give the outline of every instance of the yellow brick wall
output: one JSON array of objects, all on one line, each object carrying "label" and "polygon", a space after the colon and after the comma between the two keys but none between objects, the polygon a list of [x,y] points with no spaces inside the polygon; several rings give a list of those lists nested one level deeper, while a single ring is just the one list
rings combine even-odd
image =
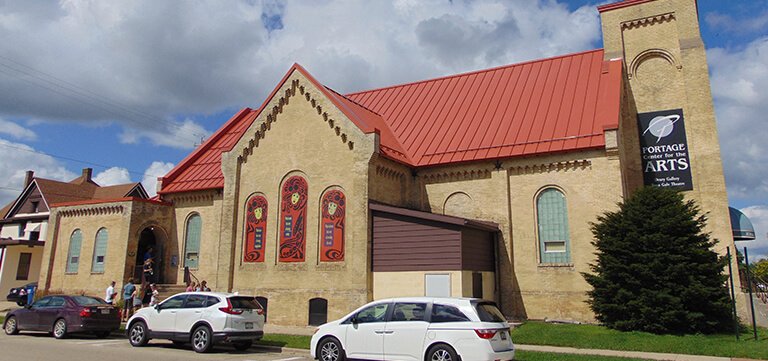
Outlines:
[{"label": "yellow brick wall", "polygon": [[658,0],[601,13],[606,58],[623,57],[628,77],[629,104],[639,113],[679,108],[683,109],[691,166],[693,190],[685,192],[686,198],[695,200],[704,212],[708,212],[708,226],[706,230],[712,238],[719,241],[715,248],[718,253],[725,254],[725,248],[734,246],[731,232],[727,198],[708,71],[705,48],[700,35],[696,0]]},{"label": "yellow brick wall", "polygon": [[[231,266],[232,290],[269,298],[269,322],[291,325],[307,325],[308,303],[311,298],[320,297],[328,299],[328,318],[333,321],[370,300],[369,270],[368,210],[368,168],[375,145],[375,136],[364,134],[326,99],[310,82],[295,71],[273,101],[278,105],[283,102],[280,110],[273,113],[263,112],[230,153],[223,157],[223,168],[226,179],[224,213],[227,217],[222,224],[222,236],[232,238],[232,257],[226,257],[226,242],[221,242],[222,254],[219,259],[219,274],[226,273]],[[301,175],[308,182],[305,261],[296,263],[279,262],[277,252],[281,227],[279,199],[283,182],[292,175]],[[342,189],[346,198],[345,233],[345,256],[343,262],[320,262],[319,255],[320,200],[323,193],[331,187]],[[268,216],[265,243],[265,263],[243,263],[244,215],[247,199],[256,192],[263,194],[268,202]],[[276,116],[276,121],[267,121],[267,115]]]}]

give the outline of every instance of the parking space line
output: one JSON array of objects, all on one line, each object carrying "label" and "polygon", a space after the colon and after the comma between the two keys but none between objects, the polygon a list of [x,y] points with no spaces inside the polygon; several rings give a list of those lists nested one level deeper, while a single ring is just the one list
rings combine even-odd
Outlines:
[{"label": "parking space line", "polygon": [[74,344],[81,345],[91,345],[106,344],[110,344],[126,342],[125,340],[96,340],[92,341],[83,341],[73,342]]}]

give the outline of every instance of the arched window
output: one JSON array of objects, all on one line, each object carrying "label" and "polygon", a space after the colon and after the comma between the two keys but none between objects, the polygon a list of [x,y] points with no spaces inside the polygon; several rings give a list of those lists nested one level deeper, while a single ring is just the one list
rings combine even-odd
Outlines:
[{"label": "arched window", "polygon": [[309,320],[308,324],[311,326],[318,326],[327,323],[327,312],[328,300],[321,298],[314,298],[309,301]]},{"label": "arched window", "polygon": [[201,237],[201,231],[202,223],[200,215],[195,213],[188,218],[186,228],[186,236],[184,256],[184,266],[193,269],[197,269],[199,265],[199,252]]},{"label": "arched window", "polygon": [[344,194],[341,190],[333,189],[326,191],[321,199],[321,222],[320,241],[321,245],[320,250],[320,261],[325,262],[344,261],[344,236],[345,220],[346,202]]},{"label": "arched window", "polygon": [[66,268],[66,273],[77,273],[79,264],[81,244],[82,242],[82,233],[80,229],[76,229],[70,237],[70,241],[67,259]]},{"label": "arched window", "polygon": [[243,257],[243,262],[263,262],[265,258],[265,247],[268,207],[267,201],[265,197],[260,195],[255,195],[250,198],[246,204],[245,227],[245,237]]},{"label": "arched window", "polygon": [[107,247],[108,239],[108,232],[106,228],[100,228],[97,233],[95,241],[91,272],[96,273],[100,273],[104,272],[104,267]]},{"label": "arched window", "polygon": [[538,195],[536,202],[537,212],[538,232],[540,255],[540,262],[549,264],[558,263],[571,263],[567,207],[565,196],[559,189],[551,188],[547,188]]},{"label": "arched window", "polygon": [[279,262],[302,262],[305,260],[306,240],[306,224],[307,204],[308,186],[306,180],[300,176],[292,176],[285,181],[282,187],[281,192],[280,226],[281,228],[279,248]]}]

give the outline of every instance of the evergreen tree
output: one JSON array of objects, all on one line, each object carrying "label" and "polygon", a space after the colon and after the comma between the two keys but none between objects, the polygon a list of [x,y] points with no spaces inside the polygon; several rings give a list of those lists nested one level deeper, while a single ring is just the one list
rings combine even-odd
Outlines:
[{"label": "evergreen tree", "polygon": [[596,248],[597,262],[590,265],[593,274],[582,274],[594,290],[588,292],[590,305],[598,320],[608,327],[625,331],[643,331],[657,333],[711,333],[731,330],[733,325],[729,294],[724,269],[728,262],[713,251],[715,243],[704,230],[707,218],[693,201],[684,201],[682,193],[658,187],[645,187],[619,205],[619,211],[602,214],[591,226],[595,239],[592,243]]}]

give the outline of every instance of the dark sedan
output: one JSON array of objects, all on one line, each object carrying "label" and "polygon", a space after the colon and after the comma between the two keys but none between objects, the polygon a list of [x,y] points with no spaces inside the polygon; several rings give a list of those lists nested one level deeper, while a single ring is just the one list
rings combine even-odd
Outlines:
[{"label": "dark sedan", "polygon": [[52,333],[54,337],[61,339],[72,333],[92,333],[99,337],[107,337],[111,332],[119,329],[120,323],[119,310],[99,298],[87,296],[52,295],[44,297],[30,305],[20,309],[13,310],[7,314],[3,327],[7,335],[16,335],[21,331],[40,331]]},{"label": "dark sedan", "polygon": [[[22,290],[26,290],[30,288],[37,288],[37,282],[33,282],[20,287],[12,288],[10,289],[9,293],[6,298],[8,302],[15,302],[21,305],[26,304],[26,299],[20,300],[19,294],[20,296]],[[26,298],[26,295],[23,296]]]}]

